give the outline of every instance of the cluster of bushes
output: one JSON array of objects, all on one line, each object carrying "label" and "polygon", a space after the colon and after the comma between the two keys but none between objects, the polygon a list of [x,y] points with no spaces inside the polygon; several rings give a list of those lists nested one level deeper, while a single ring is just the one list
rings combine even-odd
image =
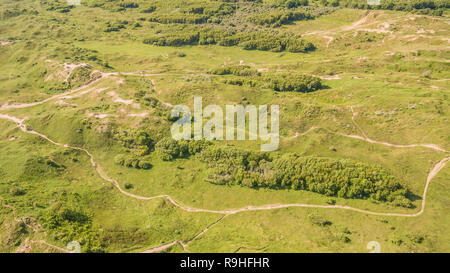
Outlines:
[{"label": "cluster of bushes", "polygon": [[161,139],[156,145],[155,148],[156,153],[160,156],[161,160],[168,161],[178,158],[187,157],[187,156],[194,155],[200,152],[211,144],[210,142],[204,140],[198,141],[191,141],[181,140],[177,141],[170,137]]},{"label": "cluster of bushes", "polygon": [[99,7],[103,9],[115,12],[125,11],[126,9],[130,9],[139,8],[139,4],[133,1],[125,0],[110,0],[106,1],[100,0],[83,0],[80,2],[84,5],[91,7]]},{"label": "cluster of bushes", "polygon": [[296,8],[302,6],[307,6],[309,5],[309,1],[307,0],[274,0],[270,1],[271,0],[267,1],[271,6],[281,8],[286,8],[291,9]]},{"label": "cluster of bushes", "polygon": [[95,62],[100,65],[106,68],[111,68],[111,66],[105,61],[98,57],[98,51],[96,50],[89,49],[75,46],[71,45],[68,45],[68,46],[64,48],[64,56],[69,56],[71,61],[75,62],[79,62],[86,61]]},{"label": "cluster of bushes", "polygon": [[123,131],[116,131],[112,132],[113,139],[126,148],[133,149],[136,155],[141,156],[147,155],[153,150],[154,146],[154,140],[147,130],[140,129],[142,130],[132,131],[125,130]]},{"label": "cluster of bushes", "polygon": [[300,38],[300,36],[286,33],[281,34],[260,32],[251,33],[230,31],[214,29],[203,29],[198,32],[179,32],[156,36],[144,39],[144,44],[151,44],[161,46],[172,46],[195,45],[218,44],[222,46],[240,46],[247,50],[257,50],[277,52],[285,51],[294,52],[307,52],[315,49],[313,44]]},{"label": "cluster of bushes", "polygon": [[61,13],[65,13],[70,12],[70,11],[73,7],[72,5],[68,5],[66,0],[53,0],[51,1],[42,1],[42,4],[45,6],[46,10],[52,11],[56,11]]},{"label": "cluster of bushes", "polygon": [[138,8],[139,6],[139,4],[135,2],[129,1],[122,1],[119,3],[119,7],[124,8],[122,9],[133,8]]},{"label": "cluster of bushes", "polygon": [[310,92],[318,90],[322,88],[321,79],[313,76],[303,74],[289,73],[282,73],[278,74],[273,74],[265,77],[267,82],[269,82],[269,87],[276,91],[285,91],[306,92]]},{"label": "cluster of bushes", "polygon": [[208,163],[210,167],[207,182],[218,184],[239,185],[254,188],[265,187],[275,189],[283,189],[306,190],[329,196],[336,196],[344,198],[369,199],[390,202],[398,206],[413,207],[408,197],[410,193],[383,168],[349,160],[328,158],[310,157],[301,157],[294,154],[275,155],[269,156],[268,154],[211,146],[201,152],[198,156],[203,162]]},{"label": "cluster of bushes", "polygon": [[92,220],[92,216],[84,212],[77,208],[61,208],[53,208],[47,212],[47,213],[40,217],[40,222],[42,222],[44,228],[52,234],[55,240],[65,242],[63,243],[68,243],[72,241],[76,241],[80,243],[82,252],[103,252],[106,245],[103,241],[100,234],[93,225]]},{"label": "cluster of bushes", "polygon": [[[127,130],[119,131],[113,128],[110,133],[113,139],[127,149],[128,153],[124,154],[119,154],[114,157],[114,162],[119,165],[130,168],[143,169],[148,169],[152,168],[149,154],[154,151],[165,161],[180,157],[187,156],[197,150],[197,146],[202,144],[200,143],[188,143],[184,141],[176,141],[171,138],[163,138],[150,130],[142,129],[134,131]],[[155,130],[160,130],[156,128]]]},{"label": "cluster of bushes", "polygon": [[245,86],[255,87],[260,86],[264,86],[263,82],[259,79],[250,78],[246,77],[227,77],[222,80],[223,83],[232,85]]},{"label": "cluster of bushes", "polygon": [[[114,157],[114,162],[119,165],[130,168],[143,169],[148,169],[153,168],[148,155],[153,147],[153,141],[148,134],[142,132],[144,131],[139,131],[139,132],[130,136],[124,136],[114,137],[117,139],[121,139],[122,144],[126,147],[133,149],[131,153],[127,154],[119,154]],[[170,137],[165,137],[156,142],[154,149],[157,155],[164,161],[170,161],[177,158],[187,157],[198,153],[211,144],[210,142],[204,140],[198,141],[175,140]]]},{"label": "cluster of bushes", "polygon": [[197,24],[212,23],[216,23],[220,22],[220,17],[233,13],[236,7],[228,3],[206,3],[202,4],[187,5],[186,7],[182,7],[179,12],[173,13],[165,13],[153,14],[147,19],[152,22],[156,22],[164,24],[170,24],[174,23],[179,24]]},{"label": "cluster of bushes", "polygon": [[201,14],[189,14],[179,13],[176,13],[172,14],[155,14],[147,19],[151,22],[156,22],[164,24],[169,24],[173,23],[182,24],[202,24],[207,22],[210,17],[209,15]]},{"label": "cluster of bushes", "polygon": [[105,23],[105,27],[104,32],[116,32],[121,30],[119,29],[124,29],[125,27],[128,23],[129,22],[125,20],[123,21],[117,21],[113,22],[109,21]]},{"label": "cluster of bushes", "polygon": [[[78,67],[74,69],[66,81],[44,81],[40,86],[40,88],[44,88],[48,94],[53,94],[62,92],[69,89],[78,87],[91,81],[99,77],[100,74],[92,71],[92,68],[89,64],[84,66]],[[46,69],[45,69],[41,72],[43,76],[52,72]]]},{"label": "cluster of bushes", "polygon": [[167,34],[163,36],[156,36],[144,39],[143,42],[146,44],[151,44],[159,46],[176,46],[191,45],[198,44],[199,37],[199,33],[195,32],[197,33],[185,32],[187,33],[173,33]]},{"label": "cluster of bushes", "polygon": [[210,71],[211,74],[220,75],[227,75],[246,76],[258,76],[261,74],[255,69],[254,69],[247,65],[229,65],[217,68]]},{"label": "cluster of bushes", "polygon": [[306,52],[314,50],[315,46],[311,43],[303,39],[299,36],[286,33],[280,34],[253,33],[252,33],[247,35],[239,42],[239,46],[240,46],[247,50],[257,50],[277,52],[286,51],[295,53],[302,52]]},{"label": "cluster of bushes", "polygon": [[141,6],[140,8],[140,12],[143,13],[151,13],[155,11],[156,11],[157,7],[153,5],[148,5],[144,6]]},{"label": "cluster of bushes", "polygon": [[233,75],[233,77],[226,77],[221,80],[227,84],[243,86],[244,85],[253,87],[257,86],[264,87],[268,87],[275,91],[281,91],[310,92],[318,90],[323,87],[320,78],[308,75],[296,73],[264,73],[262,76],[261,73],[247,65],[227,65],[211,70],[209,73],[217,75]]},{"label": "cluster of bushes", "polygon": [[409,207],[413,206],[408,197],[412,194],[398,182],[383,168],[351,160],[317,157],[302,157],[292,153],[280,154],[273,154],[249,151],[235,148],[213,146],[209,141],[189,141],[181,140],[177,141],[168,137],[160,140],[156,145],[155,150],[162,160],[166,161],[195,155],[201,161],[208,164],[208,175],[206,181],[214,184],[225,185],[238,185],[253,188],[291,189],[309,191],[329,196],[358,199],[371,199],[386,202],[390,202],[396,206]]},{"label": "cluster of bushes", "polygon": [[266,14],[257,14],[249,17],[248,20],[253,23],[259,25],[270,27],[278,27],[282,25],[288,24],[294,21],[307,20],[314,19],[314,16],[308,13],[301,11],[277,11],[279,12],[274,12]]},{"label": "cluster of bushes", "polygon": [[142,169],[146,170],[152,168],[152,165],[147,157],[141,157],[131,154],[120,154],[115,156],[114,161],[117,164],[126,167],[131,168]]}]

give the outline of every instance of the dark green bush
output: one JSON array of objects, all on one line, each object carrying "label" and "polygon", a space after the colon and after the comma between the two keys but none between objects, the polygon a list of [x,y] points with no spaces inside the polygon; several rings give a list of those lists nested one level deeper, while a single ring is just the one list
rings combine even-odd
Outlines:
[{"label": "dark green bush", "polygon": [[265,77],[268,82],[270,88],[276,91],[285,91],[306,92],[310,92],[321,89],[322,87],[320,78],[315,77],[307,75],[291,73],[291,74],[284,73],[282,74],[272,74]]},{"label": "dark green bush", "polygon": [[92,216],[83,211],[82,210],[68,207],[56,207],[48,211],[40,218],[40,222],[43,223],[43,227],[48,231],[53,234],[54,239],[66,243],[73,241],[76,241],[80,243],[82,252],[104,252],[105,245],[102,241],[100,234],[93,225],[92,220]]},{"label": "dark green bush", "polygon": [[246,76],[259,76],[260,74],[256,69],[252,69],[250,66],[246,65],[228,65],[218,68],[214,69],[210,72],[211,74],[220,75],[227,75]]},{"label": "dark green bush", "polygon": [[210,142],[204,140],[198,141],[193,141],[195,140],[190,141],[182,140],[177,141],[170,137],[167,137],[160,140],[156,145],[155,150],[161,158],[161,159],[165,161],[169,161],[178,158],[193,155],[200,152],[204,149],[210,145]]},{"label": "dark green bush", "polygon": [[248,20],[253,23],[259,25],[271,27],[278,27],[282,25],[288,24],[295,21],[306,20],[314,19],[314,16],[309,13],[302,11],[294,11],[296,12],[288,11],[277,11],[279,12],[274,12],[266,14],[257,14],[249,17]]},{"label": "dark green bush", "polygon": [[136,155],[128,154],[119,154],[114,157],[114,161],[116,164],[130,168],[142,169],[146,170],[152,168],[152,165],[149,160],[145,157],[141,157]]}]

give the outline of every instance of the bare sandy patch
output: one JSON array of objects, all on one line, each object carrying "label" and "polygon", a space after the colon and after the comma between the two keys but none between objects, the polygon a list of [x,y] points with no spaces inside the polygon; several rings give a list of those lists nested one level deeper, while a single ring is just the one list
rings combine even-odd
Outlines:
[{"label": "bare sandy patch", "polygon": [[336,80],[341,79],[339,75],[337,73],[336,75],[324,76],[319,76],[320,79],[327,80]]},{"label": "bare sandy patch", "polygon": [[141,113],[132,113],[128,114],[128,116],[133,117],[145,117],[149,115],[149,113],[147,112],[143,112]]},{"label": "bare sandy patch", "polygon": [[133,103],[133,99],[126,100],[119,97],[119,96],[116,92],[112,91],[111,91],[106,94],[112,97],[113,97],[114,101],[114,102],[123,103],[121,104],[131,105]]},{"label": "bare sandy patch", "polygon": [[115,115],[103,113],[92,113],[88,111],[86,111],[85,114],[89,117],[93,117],[99,119],[104,119],[111,116],[115,116]]}]

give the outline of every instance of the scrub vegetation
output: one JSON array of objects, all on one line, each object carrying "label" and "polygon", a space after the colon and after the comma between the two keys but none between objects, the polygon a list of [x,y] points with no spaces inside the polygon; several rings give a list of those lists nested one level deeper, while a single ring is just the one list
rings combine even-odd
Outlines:
[{"label": "scrub vegetation", "polygon": [[[68,5],[66,1],[3,0],[0,5],[0,140],[0,252],[66,252],[68,242],[79,241],[82,252],[140,252],[158,247],[167,252],[366,252],[367,242],[379,241],[383,252],[448,252],[450,248],[448,205],[450,201],[448,160],[450,144],[449,109],[449,57],[448,0],[382,0],[380,5],[368,5],[366,0],[211,0],[205,1],[81,0],[81,5]],[[193,96],[202,96],[203,105],[280,105],[280,150],[260,153],[262,141],[174,140],[171,136],[171,111],[176,104],[183,104],[193,108]]]}]

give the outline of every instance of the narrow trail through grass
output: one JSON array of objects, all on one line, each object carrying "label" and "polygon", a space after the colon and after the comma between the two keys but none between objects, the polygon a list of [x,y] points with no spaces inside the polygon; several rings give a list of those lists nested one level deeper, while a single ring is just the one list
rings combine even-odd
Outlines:
[{"label": "narrow trail through grass", "polygon": [[[177,207],[188,212],[200,212],[220,214],[225,215],[188,241],[184,242],[176,240],[171,243],[146,250],[145,252],[158,252],[177,244],[181,245],[185,251],[187,247],[187,244],[204,234],[211,228],[223,220],[226,216],[248,211],[269,210],[294,207],[334,209],[341,209],[363,213],[371,215],[384,216],[407,217],[417,217],[423,213],[426,205],[426,197],[430,182],[446,165],[450,159],[450,157],[446,157],[439,161],[431,170],[428,175],[422,197],[421,209],[418,212],[409,214],[401,213],[376,212],[342,205],[321,205],[297,203],[287,204],[271,204],[259,206],[248,206],[240,208],[221,210],[214,210],[190,207],[177,201],[168,195],[160,195],[147,197],[138,195],[128,192],[121,188],[117,180],[109,177],[95,161],[93,155],[86,149],[56,142],[43,134],[28,128],[24,122],[26,120],[6,114],[0,114],[0,119],[8,120],[15,123],[19,129],[26,133],[36,135],[55,145],[75,150],[82,151],[89,157],[91,165],[102,179],[111,183],[123,194],[136,199],[143,200],[150,200],[159,198],[163,198],[167,200]],[[447,153],[447,151],[434,144],[417,144],[401,145],[370,139],[354,121],[355,113],[351,107],[352,113],[352,120],[362,132],[364,136],[346,134],[333,132],[325,128],[322,128],[332,133],[345,137],[362,140],[371,143],[397,148],[407,148],[422,147],[432,149],[439,152],[443,152]],[[7,105],[0,106],[0,111],[11,109],[24,108],[30,107],[42,104],[51,100],[63,97],[81,90],[98,81],[110,75],[119,75],[122,73],[101,73],[101,77],[78,88],[58,95],[53,96],[42,101],[31,103]],[[313,126],[304,133],[296,133],[293,137],[304,135],[320,127]],[[131,75],[136,73],[126,73]],[[137,72],[136,75],[142,75]]]}]

